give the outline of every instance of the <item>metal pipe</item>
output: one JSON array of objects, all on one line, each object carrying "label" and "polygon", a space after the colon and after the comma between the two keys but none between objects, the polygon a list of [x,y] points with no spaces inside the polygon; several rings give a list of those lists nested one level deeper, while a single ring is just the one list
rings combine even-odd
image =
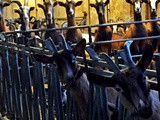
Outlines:
[{"label": "metal pipe", "polygon": [[147,20],[139,21],[127,22],[113,23],[99,24],[91,25],[77,26],[67,27],[61,28],[57,28],[45,29],[47,28],[41,29],[37,29],[25,31],[21,31],[7,32],[1,32],[1,34],[12,34],[19,33],[23,33],[28,32],[26,33],[31,32],[37,32],[46,31],[61,30],[76,29],[83,28],[87,28],[92,27],[90,28],[99,27],[107,26],[120,25],[124,25],[137,24],[151,22],[155,22],[160,21],[160,19],[155,19],[153,20]]}]

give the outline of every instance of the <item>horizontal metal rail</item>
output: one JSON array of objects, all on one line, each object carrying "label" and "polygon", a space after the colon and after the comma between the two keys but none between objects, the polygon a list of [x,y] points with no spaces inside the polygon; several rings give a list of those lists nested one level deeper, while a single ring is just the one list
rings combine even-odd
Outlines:
[{"label": "horizontal metal rail", "polygon": [[[109,76],[111,76],[115,73],[112,72],[100,69],[97,69],[93,67],[88,66],[90,67],[87,68],[87,72],[91,72],[102,75]],[[154,90],[158,90],[158,86],[157,81],[154,81],[148,80],[146,81],[150,84],[150,88]],[[79,65],[81,68],[82,69],[86,71],[86,69],[84,65],[79,64]]]},{"label": "horizontal metal rail", "polygon": [[53,28],[47,29],[49,28],[37,29],[25,31],[21,31],[7,32],[0,32],[3,34],[8,34],[21,33],[36,32],[50,31],[57,30],[63,30],[74,29],[85,28],[89,28],[100,27],[107,26],[120,25],[124,25],[137,24],[151,22],[155,22],[160,21],[160,19],[156,19],[152,20],[146,20],[140,21],[126,22],[113,23],[99,24],[91,25],[77,26],[68,27],[58,28]]},{"label": "horizontal metal rail", "polygon": [[[108,64],[104,61],[94,61],[91,59],[86,59],[86,63],[89,65],[90,65],[103,68],[108,68]],[[145,75],[153,77],[158,77],[156,75],[156,71],[154,70],[146,69],[145,74]],[[77,57],[76,60],[81,63],[85,61],[84,60],[82,57]],[[125,65],[119,64],[119,66],[123,69],[128,67]],[[110,71],[110,73],[114,73],[112,72]]]}]

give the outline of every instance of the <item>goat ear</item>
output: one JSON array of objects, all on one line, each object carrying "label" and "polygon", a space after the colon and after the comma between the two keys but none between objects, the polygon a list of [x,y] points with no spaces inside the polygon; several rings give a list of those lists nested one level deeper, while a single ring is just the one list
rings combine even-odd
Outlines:
[{"label": "goat ear", "polygon": [[147,3],[149,3],[148,0],[142,0],[142,2]]},{"label": "goat ear", "polygon": [[12,3],[10,2],[4,2],[3,5],[3,7],[6,7],[10,5]]},{"label": "goat ear", "polygon": [[101,75],[94,73],[87,73],[87,76],[88,80],[93,82],[94,84],[105,87],[115,87],[116,85],[116,81],[113,77],[109,77],[102,75]]},{"label": "goat ear", "polygon": [[144,72],[147,68],[151,62],[151,61],[153,57],[153,49],[152,45],[148,44],[145,48],[144,52],[140,60],[137,65],[138,69],[139,68]]},{"label": "goat ear", "polygon": [[133,4],[134,3],[130,0],[126,0],[127,3]]},{"label": "goat ear", "polygon": [[53,63],[53,57],[52,56],[50,57],[45,55],[35,54],[34,53],[33,57],[36,61],[46,63],[44,64]]},{"label": "goat ear", "polygon": [[55,3],[54,1],[53,7],[57,6],[58,4],[57,0]]},{"label": "goat ear", "polygon": [[34,7],[30,7],[30,10],[28,11],[32,11],[36,8]]},{"label": "goat ear", "polygon": [[96,8],[96,5],[94,4],[90,4],[90,6]]},{"label": "goat ear", "polygon": [[106,0],[105,4],[104,2],[105,6],[109,4],[110,0]]},{"label": "goat ear", "polygon": [[43,5],[39,3],[36,5],[41,8],[44,12],[45,14],[45,9],[44,5]]},{"label": "goat ear", "polygon": [[83,39],[78,43],[76,43],[78,44],[74,47],[72,51],[75,56],[80,55],[85,49],[86,45],[86,41],[87,40]]},{"label": "goat ear", "polygon": [[61,6],[66,7],[66,4],[62,2],[59,1],[58,4]]},{"label": "goat ear", "polygon": [[78,1],[75,6],[76,6],[76,7],[81,5],[82,3],[82,1]]}]

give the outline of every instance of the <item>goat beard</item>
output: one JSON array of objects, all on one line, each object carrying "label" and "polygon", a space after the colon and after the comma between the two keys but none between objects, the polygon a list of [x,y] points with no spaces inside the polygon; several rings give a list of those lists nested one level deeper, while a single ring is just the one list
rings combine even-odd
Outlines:
[{"label": "goat beard", "polygon": [[3,18],[0,18],[0,32],[4,32],[5,30],[5,22]]}]

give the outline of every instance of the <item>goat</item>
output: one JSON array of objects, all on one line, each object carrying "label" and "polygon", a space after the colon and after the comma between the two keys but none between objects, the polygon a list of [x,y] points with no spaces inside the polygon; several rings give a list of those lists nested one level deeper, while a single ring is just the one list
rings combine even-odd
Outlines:
[{"label": "goat", "polygon": [[84,51],[86,45],[86,41],[82,40],[71,50],[69,50],[68,46],[65,46],[65,49],[62,51],[58,52],[55,47],[55,52],[53,56],[52,57],[48,57],[44,55],[39,55],[35,54],[34,57],[37,61],[45,63],[53,63],[57,65],[58,71],[57,69],[59,77],[62,82],[67,84],[70,88],[72,93],[73,93],[74,97],[76,100],[79,106],[81,114],[83,119],[86,119],[87,117],[87,110],[86,106],[88,105],[88,97],[89,87],[89,83],[85,74],[80,75],[80,77],[76,78],[76,74],[80,71],[79,70],[76,64],[76,56],[80,54]]},{"label": "goat", "polygon": [[5,21],[3,17],[3,11],[5,7],[9,6],[11,2],[7,0],[2,0],[4,1],[0,1],[0,32],[6,32],[8,30],[5,24]]},{"label": "goat", "polygon": [[[90,4],[90,6],[96,9],[98,16],[99,24],[103,24],[106,23],[105,16],[105,6],[109,4],[110,0],[106,0],[104,3],[103,0],[102,0],[99,2],[96,0],[96,4]],[[99,28],[96,34],[95,33],[95,37],[94,41],[96,42],[99,41],[111,40],[112,36],[112,30],[110,26],[105,26],[103,27],[99,27]],[[96,45],[95,48],[96,53],[98,54],[103,51],[104,52],[110,54],[111,54],[111,44],[103,44],[99,45]]]},{"label": "goat", "polygon": [[[39,8],[40,7],[43,11],[46,19],[47,27],[48,29],[55,28],[56,28],[56,25],[54,19],[54,8],[57,4],[57,2],[54,2],[54,3],[50,0],[49,1],[43,0],[43,2],[44,4],[37,3],[39,4],[37,4]],[[47,38],[51,37],[53,41],[57,46],[59,43],[59,42],[56,37],[56,36],[60,34],[60,33],[54,30],[52,31],[46,31],[45,35],[44,35],[43,39],[49,39]]]},{"label": "goat", "polygon": [[[147,24],[146,22],[145,28],[146,26],[146,30],[148,34],[148,36],[155,36],[160,35],[160,27],[157,22],[148,22]],[[150,8],[149,13],[148,15],[149,19],[156,19],[157,15],[156,11],[157,13],[157,6],[160,1],[158,0],[159,1],[155,0],[146,0],[145,2],[147,3]],[[158,38],[156,39],[154,39],[148,42],[152,43],[154,51],[157,50],[158,47],[160,43],[160,39]]]},{"label": "goat", "polygon": [[[57,2],[59,5],[66,8],[67,19],[68,27],[74,26],[76,25],[75,20],[75,9],[76,7],[81,5],[82,3],[82,1],[79,1],[75,3],[73,0],[71,1],[66,0],[66,3],[65,3],[58,1]],[[82,34],[80,30],[81,29],[71,29],[67,30],[66,36],[66,40],[74,43],[79,42],[82,38]]]},{"label": "goat", "polygon": [[[125,39],[130,38],[145,37],[147,36],[147,33],[145,27],[142,23],[137,23],[139,24],[131,24],[128,30],[128,32],[127,30],[123,38]],[[134,9],[134,21],[140,21],[142,20],[141,13],[141,6],[144,1],[142,0],[126,0],[126,2],[132,5],[133,5]],[[147,41],[134,41],[131,46],[131,52],[134,56],[135,55],[139,54],[143,52],[143,48],[145,45]]]},{"label": "goat", "polygon": [[21,3],[22,2],[16,1],[12,1],[12,3],[16,3],[19,7],[21,9],[15,9],[14,11],[19,14],[21,20],[22,26],[21,25],[21,30],[26,30],[27,32],[30,28],[29,24],[30,22],[30,12],[34,10],[34,7],[28,7],[28,0],[25,0],[24,5],[23,7]]},{"label": "goat", "polygon": [[88,77],[91,81],[100,86],[107,87],[112,87],[117,90],[118,94],[120,97],[121,102],[123,105],[127,110],[127,111],[126,115],[124,119],[127,120],[160,120],[160,103],[158,100],[158,96],[152,91],[150,91],[149,85],[146,80],[144,72],[149,65],[152,59],[153,55],[153,47],[149,44],[145,46],[143,55],[142,56],[137,65],[134,62],[131,57],[131,54],[129,48],[131,41],[128,41],[125,45],[124,49],[125,49],[126,56],[126,60],[129,66],[129,67],[124,69],[120,71],[119,69],[113,61],[108,57],[107,63],[111,66],[113,67],[111,68],[115,71],[113,76],[110,77],[106,76],[102,76],[98,74],[92,73],[88,73]]},{"label": "goat", "polygon": [[[53,48],[55,52],[54,53],[51,57],[45,55],[35,54],[34,57],[36,60],[40,62],[53,64],[56,66],[60,80],[68,86],[69,86],[70,89],[78,105],[79,111],[80,109],[80,114],[83,120],[87,120],[88,116],[88,110],[89,88],[90,84],[89,83],[86,74],[82,72],[81,71],[77,65],[76,62],[76,56],[81,54],[84,50],[86,45],[86,42],[83,38],[72,50],[69,48],[68,47],[66,41],[64,41],[65,46],[64,50],[58,51],[57,51],[56,47]],[[112,94],[115,91],[113,91],[109,93],[108,91],[108,95],[112,96],[113,99],[112,102],[115,103],[114,100],[116,100],[116,94],[115,96]]]}]

